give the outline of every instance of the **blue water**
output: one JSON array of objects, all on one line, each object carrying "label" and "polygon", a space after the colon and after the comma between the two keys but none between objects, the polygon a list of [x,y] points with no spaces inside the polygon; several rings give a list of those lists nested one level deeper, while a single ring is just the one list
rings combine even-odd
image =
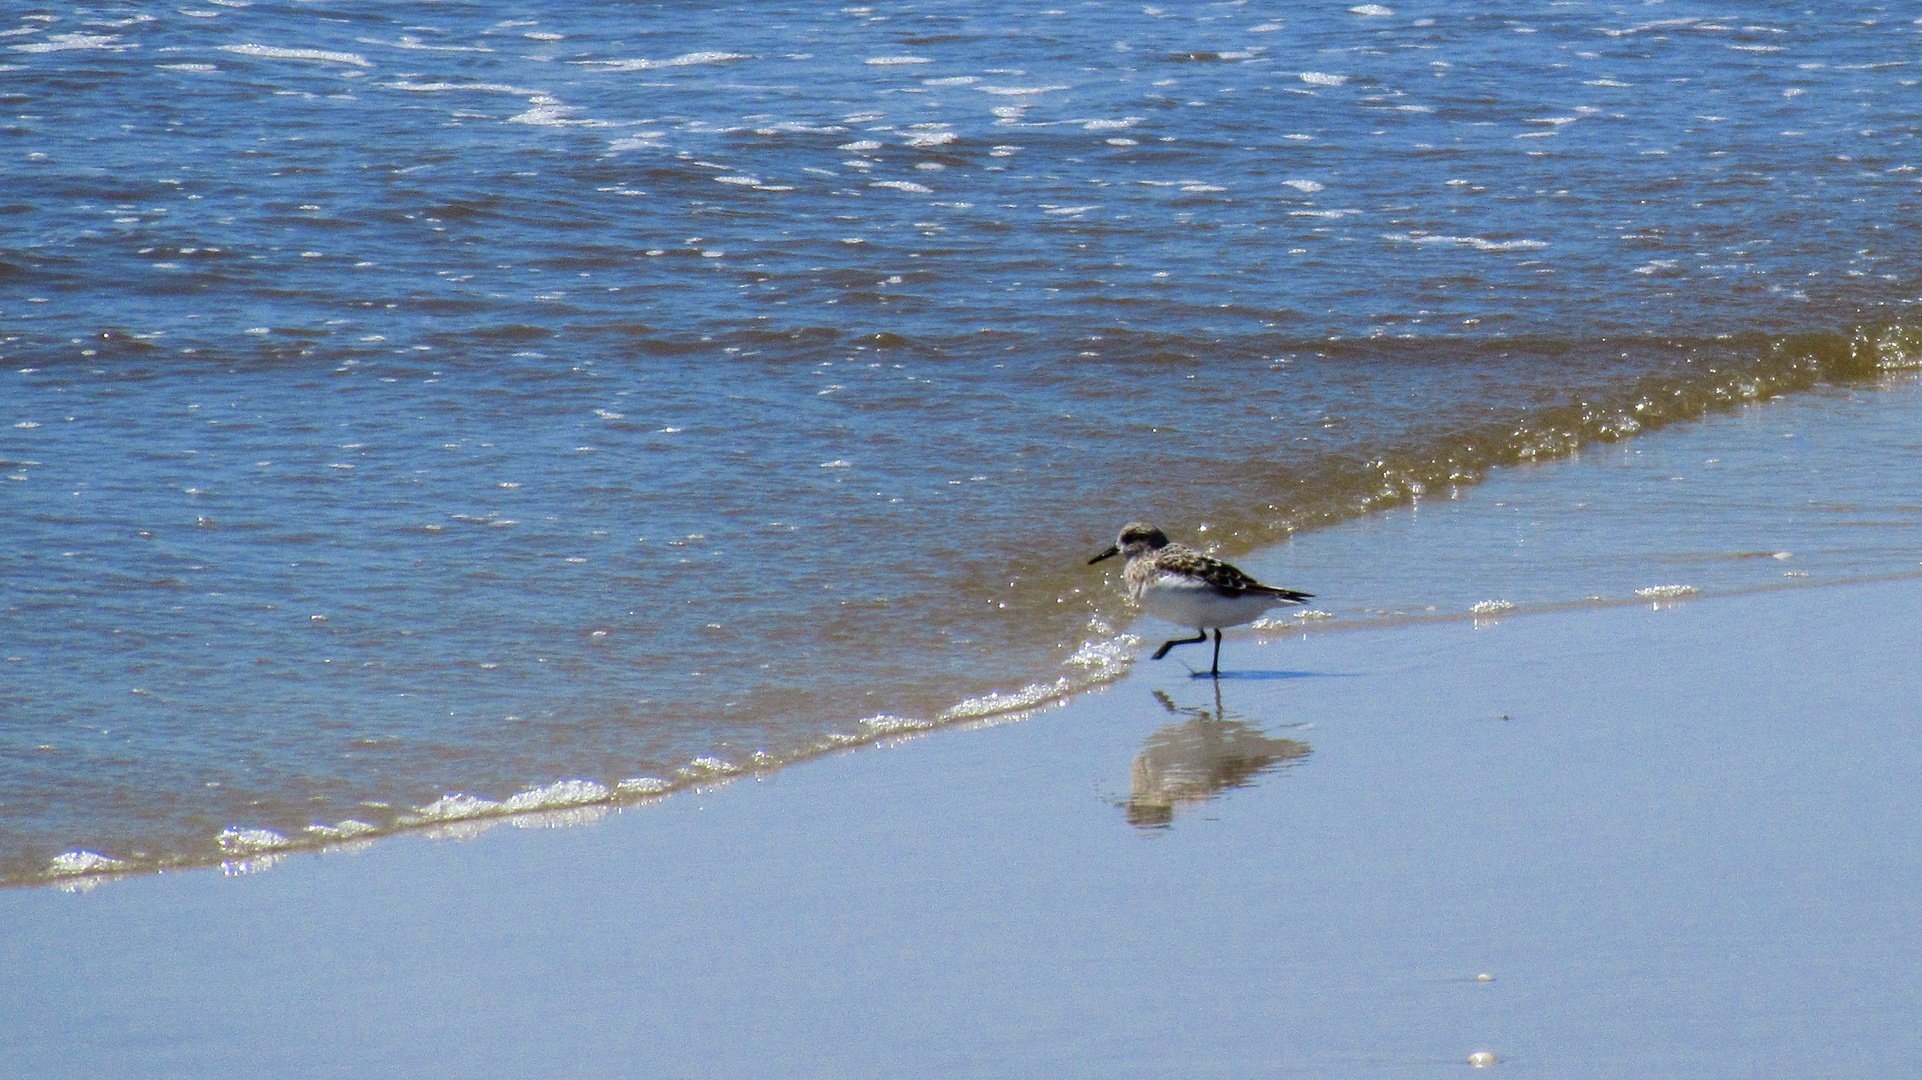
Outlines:
[{"label": "blue water", "polygon": [[[1065,691],[1121,670],[1128,613],[1080,560],[1136,515],[1233,554],[1536,460],[1780,393],[1862,382],[1914,364],[1921,164],[1914,127],[1920,25],[1899,5],[1558,4],[1542,7],[1169,5],[775,7],[209,3],[176,9],[72,8],[9,15],[0,36],[0,223],[0,874],[26,880],[77,850],[151,867],[515,805],[590,801],[777,763],[885,730]],[[1357,609],[1455,604],[1504,564],[1471,558]],[[1528,597],[1574,600],[1550,574]],[[1886,569],[1856,552],[1835,573]]]}]

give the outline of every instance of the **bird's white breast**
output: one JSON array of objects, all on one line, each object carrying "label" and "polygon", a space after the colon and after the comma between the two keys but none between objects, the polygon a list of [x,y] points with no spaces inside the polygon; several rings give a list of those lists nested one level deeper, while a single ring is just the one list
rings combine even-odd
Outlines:
[{"label": "bird's white breast", "polygon": [[1177,624],[1203,630],[1234,626],[1252,621],[1283,602],[1270,594],[1248,593],[1237,596],[1224,596],[1211,585],[1191,577],[1173,574],[1158,574],[1144,582],[1138,597],[1143,609],[1149,613]]}]

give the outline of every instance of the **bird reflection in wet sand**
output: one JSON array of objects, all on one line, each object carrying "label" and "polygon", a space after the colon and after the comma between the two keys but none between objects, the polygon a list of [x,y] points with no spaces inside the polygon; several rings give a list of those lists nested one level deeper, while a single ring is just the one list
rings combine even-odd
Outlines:
[{"label": "bird reflection in wet sand", "polygon": [[1300,761],[1312,752],[1309,744],[1296,740],[1271,737],[1255,726],[1226,715],[1221,702],[1220,683],[1215,684],[1215,709],[1178,706],[1164,691],[1154,691],[1155,698],[1171,713],[1189,718],[1163,728],[1150,735],[1131,767],[1131,795],[1124,808],[1128,822],[1144,829],[1171,826],[1178,806],[1206,801],[1225,789],[1248,786],[1263,772]]}]

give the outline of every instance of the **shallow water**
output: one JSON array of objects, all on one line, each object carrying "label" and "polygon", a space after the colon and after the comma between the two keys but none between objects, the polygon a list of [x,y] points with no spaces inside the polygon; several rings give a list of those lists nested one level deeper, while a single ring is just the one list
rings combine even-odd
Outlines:
[{"label": "shallow water", "polygon": [[[0,644],[0,874],[17,881],[80,849],[147,866],[475,810],[574,803],[784,760],[891,728],[1053,694],[1120,671],[1126,610],[1081,560],[1134,515],[1235,555],[1417,496],[1422,517],[1496,464],[1535,461],[1779,393],[1838,383],[1859,436],[1901,449],[1904,412],[1861,388],[1918,356],[1907,312],[1916,295],[1915,25],[1889,5],[1823,9],[1568,4],[1532,9],[1073,6],[1053,12],[936,3],[839,9],[290,5],[233,1],[162,13],[107,7],[22,12],[0,36],[10,181],[0,242]],[[1729,559],[1648,582],[1628,555],[1595,574],[1580,515],[1539,524],[1548,553],[1510,584],[1519,549],[1427,544],[1419,572],[1368,576],[1300,541],[1251,563],[1319,594],[1336,617],[1487,602],[1552,603],[1676,582],[1714,589],[1786,571],[1875,575],[1913,564],[1898,540],[1770,538],[1792,466],[1756,460],[1703,467],[1634,512],[1673,518],[1707,506],[1799,561]],[[1871,505],[1891,476],[1839,434],[1808,497]]]}]

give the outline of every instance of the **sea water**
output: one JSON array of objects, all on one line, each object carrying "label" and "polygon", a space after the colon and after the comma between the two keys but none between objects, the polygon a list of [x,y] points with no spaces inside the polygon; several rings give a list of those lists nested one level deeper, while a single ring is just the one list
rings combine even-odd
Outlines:
[{"label": "sea water", "polygon": [[[1922,27],[1903,5],[1548,4],[1515,6],[1266,4],[466,5],[211,0],[188,5],[15,8],[0,36],[0,879],[205,862],[515,809],[602,804],[786,762],[889,732],[1046,701],[1127,669],[1132,615],[1088,557],[1135,516],[1317,596],[1315,616],[1262,629],[1622,600],[1902,573],[1916,567],[1915,368],[1922,149],[1915,141]],[[1641,432],[1726,413],[1717,423],[1781,425],[1740,452],[1637,465]],[[1592,498],[1461,498],[1500,465],[1551,469],[1574,452],[1603,469]],[[1799,393],[1820,429],[1747,404]]]}]

